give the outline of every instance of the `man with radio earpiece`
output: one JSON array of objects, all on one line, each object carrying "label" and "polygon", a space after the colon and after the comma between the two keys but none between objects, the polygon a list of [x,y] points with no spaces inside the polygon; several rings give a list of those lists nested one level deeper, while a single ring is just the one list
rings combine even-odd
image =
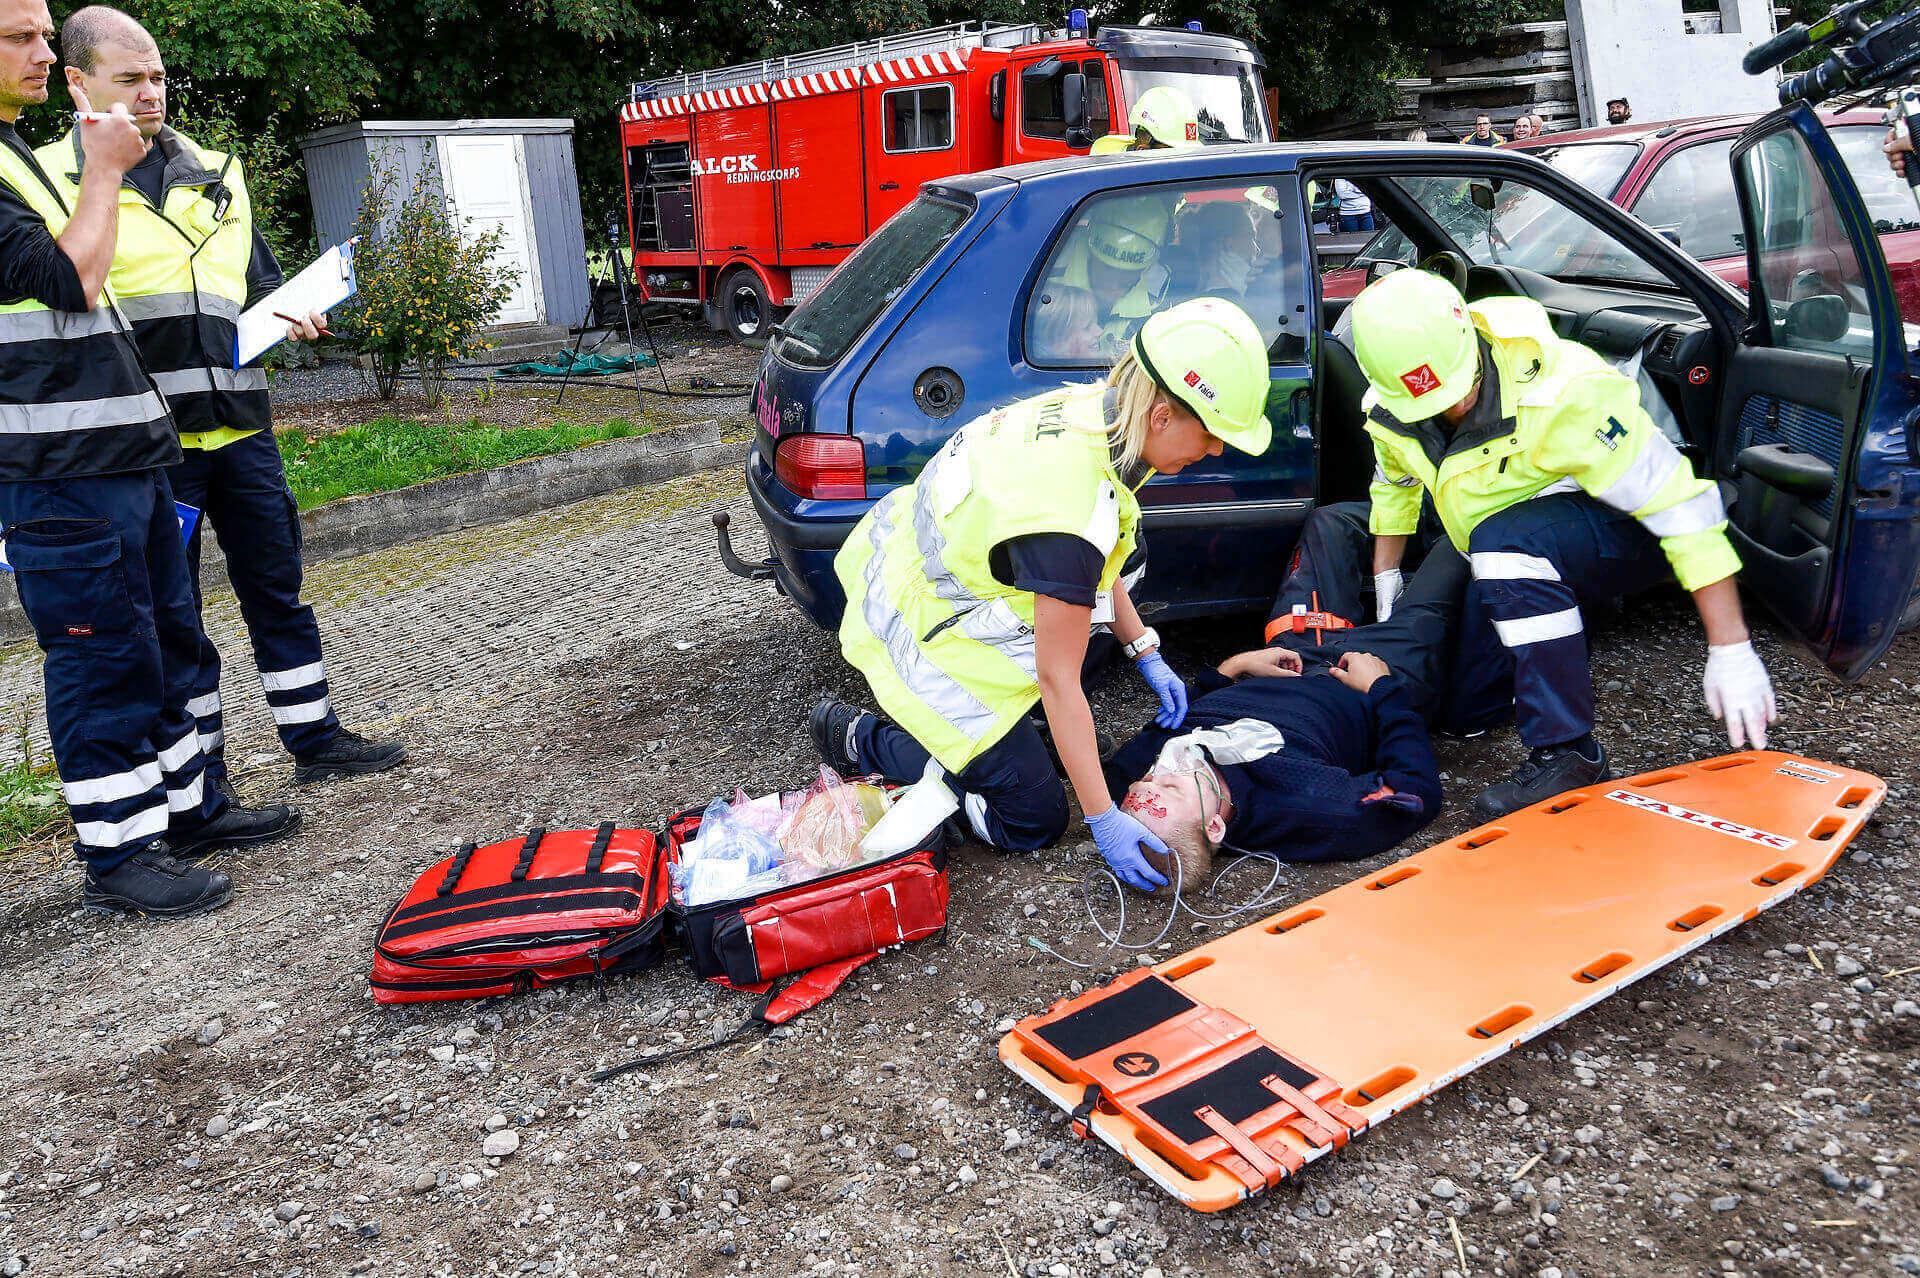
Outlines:
[{"label": "man with radio earpiece", "polygon": [[[257,365],[234,368],[237,317],[283,282],[279,264],[257,225],[239,158],[200,145],[166,124],[168,75],[160,49],[145,28],[120,10],[95,5],[77,10],[60,29],[67,80],[98,108],[130,113],[148,149],[126,174],[119,193],[120,231],[108,287],[129,321],[141,356],[172,411],[185,455],[170,473],[176,499],[201,510],[218,535],[251,642],[262,688],[283,745],[294,758],[296,783],[380,771],[405,759],[401,744],[368,740],[342,727],[334,711],[313,609],[301,601],[300,519],[273,436],[266,371]],[[226,787],[219,652],[202,633],[198,676],[189,702],[212,786]],[[86,158],[71,134],[36,152],[44,169],[74,192],[83,180]],[[289,320],[287,340],[315,342],[325,330],[326,315],[311,314]],[[187,544],[195,604],[199,608],[199,526]],[[289,830],[298,816],[281,808],[285,818]]]}]

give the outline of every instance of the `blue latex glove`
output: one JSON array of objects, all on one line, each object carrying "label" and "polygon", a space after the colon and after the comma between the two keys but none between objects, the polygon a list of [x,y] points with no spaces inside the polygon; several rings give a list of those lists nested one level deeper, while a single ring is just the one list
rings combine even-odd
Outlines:
[{"label": "blue latex glove", "polygon": [[1152,651],[1139,658],[1136,663],[1137,669],[1160,701],[1161,711],[1155,717],[1155,722],[1164,729],[1175,729],[1182,725],[1188,712],[1189,699],[1186,685],[1172,670],[1158,651]]},{"label": "blue latex glove", "polygon": [[1146,859],[1141,850],[1143,845],[1163,856],[1169,855],[1166,845],[1134,817],[1115,806],[1086,818],[1102,856],[1120,881],[1143,892],[1149,892],[1166,884],[1167,880]]}]

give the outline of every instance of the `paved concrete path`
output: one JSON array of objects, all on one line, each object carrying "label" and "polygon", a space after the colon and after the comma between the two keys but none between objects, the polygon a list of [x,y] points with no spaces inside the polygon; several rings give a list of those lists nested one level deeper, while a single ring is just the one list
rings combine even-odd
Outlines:
[{"label": "paved concrete path", "polygon": [[[634,637],[668,644],[782,604],[769,587],[751,588],[726,574],[715,553],[709,515],[717,508],[730,508],[748,546],[758,547],[758,530],[737,469],[729,467],[534,514],[515,521],[452,533],[366,555],[311,565],[304,593],[320,619],[334,700],[344,722],[362,731],[384,732],[426,712],[505,699],[554,666],[593,658],[618,642]],[[284,763],[257,680],[237,602],[225,591],[208,599],[205,622],[224,659],[222,685],[231,760],[238,770]],[[0,650],[0,720],[16,757],[22,722],[36,751],[47,747],[39,651],[28,642]]]}]

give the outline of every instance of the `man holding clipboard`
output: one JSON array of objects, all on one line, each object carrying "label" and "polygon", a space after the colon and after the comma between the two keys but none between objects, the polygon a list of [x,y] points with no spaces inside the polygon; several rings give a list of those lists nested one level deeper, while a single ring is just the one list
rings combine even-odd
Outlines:
[{"label": "man holding clipboard", "polygon": [[191,862],[221,846],[261,842],[294,829],[298,817],[285,807],[244,810],[207,782],[188,696],[196,674],[200,637],[167,469],[181,456],[166,403],[147,374],[106,286],[120,224],[116,195],[122,176],[142,155],[141,135],[125,109],[96,113],[76,90],[80,145],[92,171],[77,187],[64,188],[45,171],[12,126],[24,108],[47,101],[53,29],[45,0],[0,0],[0,522],[21,602],[42,649],[49,735],[86,873],[83,900],[88,908],[171,918],[217,907],[231,897],[230,877]]},{"label": "man holding clipboard", "polygon": [[[236,323],[244,308],[281,285],[281,267],[256,227],[239,160],[197,145],[166,125],[166,69],[156,42],[138,22],[116,9],[94,5],[75,12],[60,29],[68,82],[103,110],[125,110],[145,141],[145,156],[128,170],[119,194],[121,229],[110,278],[111,290],[131,324],[141,355],[173,411],[185,457],[171,471],[178,500],[199,507],[220,538],[270,711],[285,749],[294,756],[296,783],[381,771],[406,758],[402,744],[369,740],[342,727],[332,707],[318,627],[311,607],[301,601],[300,522],[271,429],[271,404],[262,367],[235,367]],[[199,677],[190,702],[213,784],[226,787],[218,651],[202,634]],[[78,131],[37,152],[47,171],[77,191],[88,163]],[[325,331],[326,315],[288,316],[287,341],[315,341]],[[197,608],[200,540],[197,529],[187,546]]]}]

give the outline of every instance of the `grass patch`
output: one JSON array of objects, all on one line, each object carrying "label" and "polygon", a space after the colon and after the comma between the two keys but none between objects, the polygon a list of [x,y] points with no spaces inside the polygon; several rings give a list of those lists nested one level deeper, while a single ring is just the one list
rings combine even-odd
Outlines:
[{"label": "grass patch", "polygon": [[647,433],[650,427],[621,417],[586,426],[558,420],[547,425],[505,428],[472,421],[455,425],[437,425],[386,416],[336,432],[313,436],[297,430],[279,433],[278,442],[291,488],[302,510],[347,496],[394,490],[442,476],[486,469],[531,457],[565,451],[589,444]]},{"label": "grass patch", "polygon": [[23,730],[19,740],[21,758],[0,766],[0,853],[9,853],[30,842],[47,836],[66,822],[66,812],[61,799],[60,783],[50,756],[36,756]]}]

